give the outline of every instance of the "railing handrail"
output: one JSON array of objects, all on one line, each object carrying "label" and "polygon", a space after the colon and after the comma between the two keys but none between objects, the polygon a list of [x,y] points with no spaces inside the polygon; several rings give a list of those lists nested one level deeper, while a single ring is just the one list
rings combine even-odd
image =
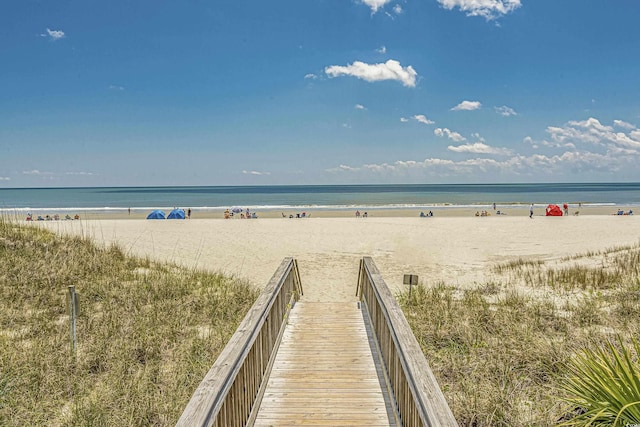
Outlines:
[{"label": "railing handrail", "polygon": [[[273,307],[290,275],[294,284],[291,297],[294,303],[302,293],[302,288],[296,261],[292,258],[285,258],[282,262],[225,347],[192,396],[176,426],[208,426],[214,424],[216,416],[224,404],[225,400],[256,341],[257,337],[261,334]],[[267,348],[269,358],[278,344],[277,338],[270,337],[270,344],[273,348]],[[279,319],[278,331],[286,320],[286,314]],[[290,310],[292,304],[287,300],[285,310]],[[257,373],[262,376],[265,372]]]},{"label": "railing handrail", "polygon": [[[363,299],[364,287],[368,279],[392,340],[417,412],[422,426],[454,426],[458,425],[452,413],[420,347],[403,313],[374,263],[371,257],[364,257],[361,262],[361,269],[358,282],[360,300],[364,302],[368,313],[372,316],[370,302]],[[398,393],[399,384],[393,384],[393,375],[389,373],[388,359],[382,354],[382,360],[389,375],[390,387],[394,394]],[[398,407],[404,425],[411,425],[408,414],[402,414],[402,408]],[[379,331],[374,327],[374,333],[380,342]]]}]

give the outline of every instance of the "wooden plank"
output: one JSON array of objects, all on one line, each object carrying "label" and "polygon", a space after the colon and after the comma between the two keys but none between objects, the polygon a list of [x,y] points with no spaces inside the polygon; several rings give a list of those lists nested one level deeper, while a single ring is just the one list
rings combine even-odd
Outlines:
[{"label": "wooden plank", "polygon": [[384,389],[375,363],[361,310],[356,303],[320,303],[298,302],[291,312],[285,332],[275,360],[255,422],[255,426],[322,425],[355,425],[360,426],[395,425],[395,416]]}]

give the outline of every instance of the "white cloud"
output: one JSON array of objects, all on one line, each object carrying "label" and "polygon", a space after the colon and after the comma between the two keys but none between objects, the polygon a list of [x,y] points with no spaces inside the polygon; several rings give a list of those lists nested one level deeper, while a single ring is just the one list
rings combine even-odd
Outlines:
[{"label": "white cloud", "polygon": [[462,135],[456,132],[452,131],[447,128],[437,128],[434,130],[434,134],[439,137],[445,137],[445,136],[449,139],[453,140],[455,142],[461,142],[467,140]]},{"label": "white cloud", "polygon": [[264,172],[251,170],[251,171],[244,170],[243,169],[242,174],[259,176],[266,175],[271,175],[271,173],[269,172]]},{"label": "white cloud", "polygon": [[472,136],[478,140],[480,142],[485,142],[485,140],[480,134],[476,132],[477,133],[472,133]]},{"label": "white cloud", "polygon": [[364,4],[370,7],[372,11],[372,13],[376,13],[380,7],[383,7],[392,0],[361,0]]},{"label": "white cloud", "polygon": [[36,169],[32,169],[34,170],[23,171],[22,174],[27,175],[54,175],[54,173],[52,172],[44,172]]},{"label": "white cloud", "polygon": [[405,87],[415,87],[416,81],[417,73],[412,66],[402,67],[398,61],[394,60],[389,60],[384,63],[372,64],[356,61],[352,64],[345,66],[332,65],[325,68],[325,72],[329,77],[348,76],[352,76],[370,82],[374,82],[388,80],[393,80],[401,82]]},{"label": "white cloud", "polygon": [[414,115],[413,118],[419,122],[427,125],[434,124],[435,124],[435,122],[427,118],[425,115],[420,114],[418,115]]},{"label": "white cloud", "polygon": [[393,7],[394,14],[395,13],[399,15],[399,14],[403,13],[403,9],[402,9],[401,5],[398,4]]},{"label": "white cloud", "polygon": [[111,90],[119,91],[123,91],[126,89],[122,86],[116,85],[110,85],[109,88]]},{"label": "white cloud", "polygon": [[66,172],[65,175],[80,176],[93,176],[94,174],[95,173],[89,172],[81,172],[83,171],[77,172],[72,171],[70,172]]},{"label": "white cloud", "polygon": [[12,179],[9,177],[4,177],[0,176],[0,181],[9,181]]},{"label": "white cloud", "polygon": [[58,40],[65,37],[65,33],[63,31],[59,30],[50,30],[48,27],[46,30],[46,34],[41,34],[41,36],[46,37],[48,37],[53,40]]},{"label": "white cloud", "polygon": [[482,105],[479,101],[469,101],[465,100],[451,109],[451,111],[470,111],[480,109]]},{"label": "white cloud", "polygon": [[364,105],[360,104],[356,104],[354,107],[355,109],[360,110],[367,110],[367,109]]},{"label": "white cloud", "polygon": [[499,114],[506,117],[514,116],[518,115],[516,111],[513,109],[507,106],[503,106],[499,107],[494,107],[495,111]]},{"label": "white cloud", "polygon": [[400,119],[400,123],[401,122],[405,123],[409,121],[410,120],[404,117],[401,117]]},{"label": "white cloud", "polygon": [[615,120],[613,121],[615,126],[618,127],[631,130],[636,128],[636,126],[630,123],[620,120]]},{"label": "white cloud", "polygon": [[535,148],[539,148],[541,144],[541,146],[549,148],[570,149],[575,150],[576,146],[574,143],[542,140],[543,141],[532,141],[532,146]]},{"label": "white cloud", "polygon": [[583,121],[570,121],[561,127],[548,126],[547,131],[551,136],[552,140],[557,143],[586,143],[611,148],[615,147],[618,148],[634,150],[640,152],[640,132],[632,131],[627,135],[623,132],[615,132],[612,126],[603,125],[599,120],[592,117]]},{"label": "white cloud", "polygon": [[422,175],[438,178],[449,176],[465,176],[469,179],[478,179],[480,174],[488,174],[493,178],[498,174],[504,174],[515,177],[522,176],[540,177],[541,174],[552,173],[558,175],[570,173],[587,173],[600,172],[605,173],[618,172],[625,166],[634,167],[638,157],[629,159],[628,157],[588,152],[566,152],[560,155],[548,156],[536,154],[530,156],[516,155],[501,161],[493,159],[481,157],[459,161],[437,158],[428,158],[422,161],[409,160],[405,161],[398,160],[392,163],[366,164],[359,167],[342,166],[325,170],[331,174],[342,173],[369,175],[387,175],[392,174],[399,177]]},{"label": "white cloud", "polygon": [[330,170],[335,172],[340,171],[344,171],[351,172],[359,170],[357,169],[359,168],[355,168],[345,165],[342,164],[335,168],[333,168]]},{"label": "white cloud", "polygon": [[[549,148],[562,150],[557,154],[541,153],[525,155],[506,148],[492,147],[477,133],[472,134],[475,142],[448,146],[450,152],[473,154],[479,157],[459,161],[443,158],[428,158],[424,160],[398,160],[394,162],[372,163],[359,166],[342,166],[326,170],[333,174],[345,174],[363,180],[397,180],[402,183],[411,180],[420,180],[427,177],[434,181],[444,181],[460,178],[466,181],[482,179],[495,180],[498,175],[508,179],[539,179],[544,176],[552,176],[556,179],[575,179],[576,177],[595,176],[616,178],[637,171],[637,165],[640,161],[640,129],[626,127],[626,132],[617,132],[613,126],[626,126],[616,122],[612,125],[603,124],[597,119],[592,117],[581,121],[570,121],[562,126],[549,126],[546,131],[551,135],[548,141],[536,141],[528,135],[521,141],[535,149]],[[433,131],[436,136],[465,140],[462,136],[445,128],[438,128]],[[497,155],[506,157],[499,159],[481,157],[487,155],[492,156]]]},{"label": "white cloud", "polygon": [[490,154],[501,155],[509,155],[513,154],[512,150],[504,148],[492,147],[482,142],[476,142],[476,143],[457,146],[448,146],[448,150],[460,153]]},{"label": "white cloud", "polygon": [[317,79],[318,77],[318,76],[312,73],[309,73],[304,76],[305,79]]},{"label": "white cloud", "polygon": [[92,176],[97,175],[92,172],[80,171],[55,172],[46,171],[42,171],[37,169],[29,170],[22,171],[22,175],[29,175],[47,177],[50,179],[56,179],[62,176]]},{"label": "white cloud", "polygon": [[387,51],[385,46],[381,46],[380,48],[376,49],[376,52],[383,54],[387,53],[385,52]]},{"label": "white cloud", "polygon": [[492,20],[512,12],[521,6],[521,0],[437,0],[446,9],[450,10],[457,8],[468,16],[479,16],[483,17],[487,20]]}]

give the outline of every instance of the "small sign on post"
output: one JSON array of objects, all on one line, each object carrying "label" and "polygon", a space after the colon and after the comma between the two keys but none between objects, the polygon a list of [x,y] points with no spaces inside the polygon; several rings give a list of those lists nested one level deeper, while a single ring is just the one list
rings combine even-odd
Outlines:
[{"label": "small sign on post", "polygon": [[79,295],[75,291],[75,286],[72,285],[68,287],[69,291],[69,297],[70,319],[70,337],[72,354],[75,356],[76,352],[77,342],[76,332],[77,316],[79,313]]},{"label": "small sign on post", "polygon": [[403,284],[408,285],[409,285],[409,297],[411,297],[412,286],[414,285],[418,285],[418,276],[416,275],[405,274],[403,278]]}]

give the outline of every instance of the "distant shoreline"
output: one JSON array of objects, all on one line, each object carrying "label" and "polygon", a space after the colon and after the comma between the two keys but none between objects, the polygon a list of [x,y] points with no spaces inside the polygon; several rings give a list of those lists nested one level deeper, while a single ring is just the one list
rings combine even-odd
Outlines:
[{"label": "distant shoreline", "polygon": [[[434,206],[393,208],[387,207],[363,207],[319,208],[300,207],[256,208],[249,207],[250,213],[256,213],[259,219],[273,218],[290,219],[334,218],[354,217],[357,210],[362,216],[366,212],[368,217],[396,217],[401,218],[420,217],[421,212],[426,215],[431,211],[434,217],[473,217],[477,212],[480,216],[484,210],[490,216],[502,217],[507,216],[529,216],[529,205],[497,205],[494,211],[492,203],[474,206]],[[156,208],[131,208],[130,214],[127,208],[109,208],[105,209],[85,208],[44,208],[32,209],[22,208],[20,209],[0,209],[0,214],[20,220],[25,219],[28,212],[32,213],[33,217],[59,214],[62,219],[68,214],[73,217],[76,213],[84,220],[127,219],[135,220],[146,219],[147,213]],[[569,216],[583,215],[615,215],[620,210],[626,212],[633,211],[636,215],[640,213],[640,206],[629,204],[625,205],[605,204],[585,204],[581,206],[574,204],[569,204]],[[224,219],[225,208],[192,208],[192,220],[199,219]],[[534,205],[534,216],[545,216],[546,205]],[[237,212],[231,220],[241,219],[241,214]],[[167,214],[174,208],[160,208]]]},{"label": "distant shoreline", "polygon": [[282,185],[260,186],[136,187],[116,187],[0,189],[0,213],[45,213],[94,214],[128,213],[129,208],[138,213],[159,209],[169,210],[175,207],[188,208],[212,217],[228,208],[236,207],[254,212],[300,213],[304,211],[333,216],[358,209],[366,211],[397,211],[396,215],[404,216],[406,211],[437,210],[442,211],[453,209],[493,210],[494,202],[497,210],[527,210],[531,203],[541,210],[550,203],[561,204],[568,203],[571,209],[602,206],[612,209],[619,206],[624,208],[636,206],[640,212],[640,183],[549,183],[545,184],[450,184],[376,185]]}]

